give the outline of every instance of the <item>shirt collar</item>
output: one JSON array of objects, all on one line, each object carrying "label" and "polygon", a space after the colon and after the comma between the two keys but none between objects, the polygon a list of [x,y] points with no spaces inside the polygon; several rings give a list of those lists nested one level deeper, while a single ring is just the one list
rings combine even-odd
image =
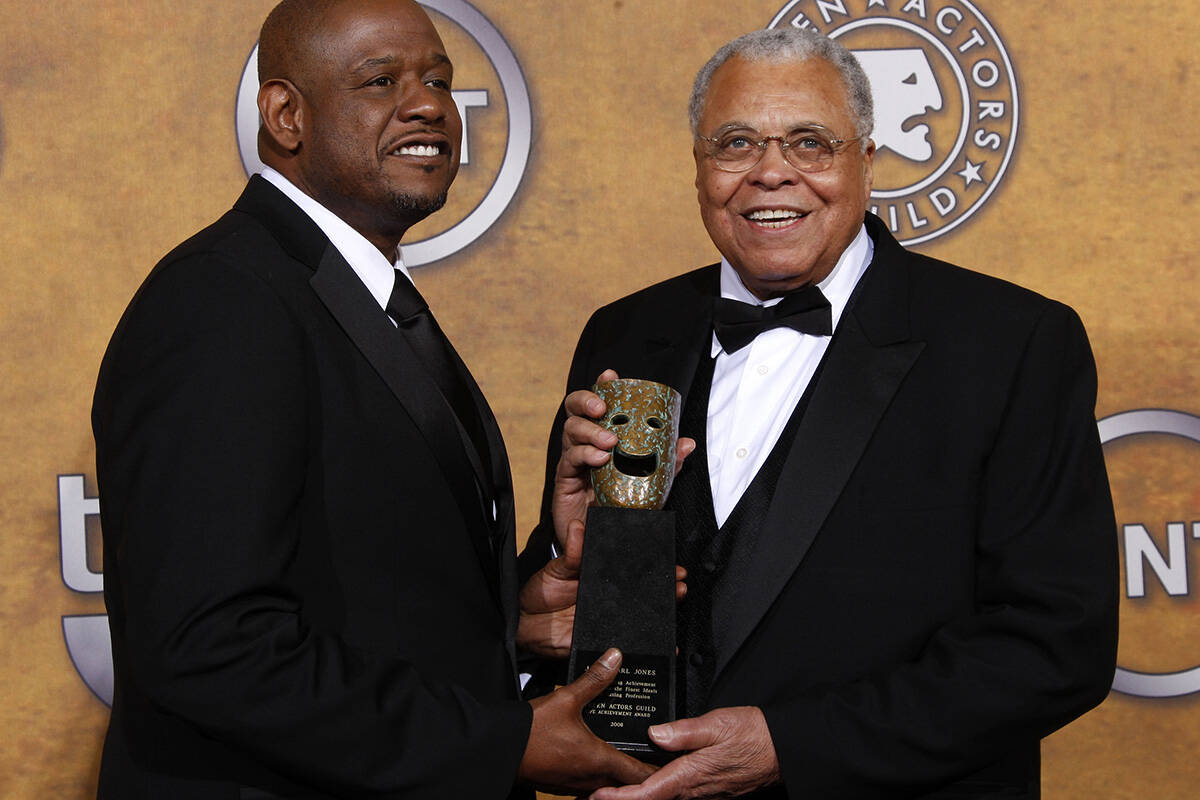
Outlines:
[{"label": "shirt collar", "polygon": [[[874,244],[863,225],[851,243],[843,252],[833,270],[818,286],[831,305],[833,330],[835,330],[854,289],[873,257]],[[721,297],[756,305],[771,306],[781,302],[782,297],[761,301],[747,289],[739,276],[727,259],[722,258],[720,273],[720,289]],[[713,357],[724,351],[714,333],[711,353]]]},{"label": "shirt collar", "polygon": [[322,231],[363,282],[381,308],[386,309],[398,270],[411,281],[411,276],[400,259],[398,248],[394,265],[370,242],[342,219],[297,187],[279,172],[270,167],[264,167],[261,175],[293,201]]}]

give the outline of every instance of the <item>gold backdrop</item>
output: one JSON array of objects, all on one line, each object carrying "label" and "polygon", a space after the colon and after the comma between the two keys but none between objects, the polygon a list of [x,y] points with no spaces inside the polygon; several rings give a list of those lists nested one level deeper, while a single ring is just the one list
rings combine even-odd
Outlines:
[{"label": "gold backdrop", "polygon": [[[0,795],[9,798],[84,798],[92,795],[107,709],[85,683],[64,640],[62,617],[102,614],[97,522],[83,514],[96,491],[88,409],[99,359],[123,307],[148,270],[167,250],[226,210],[246,181],[234,126],[238,84],[271,0],[119,0],[6,2],[0,8],[0,404]],[[1016,142],[1002,178],[995,174],[1003,152],[992,150],[978,181],[948,178],[988,198],[953,230],[914,246],[922,252],[1024,284],[1075,306],[1088,328],[1100,368],[1099,417],[1152,408],[1172,411],[1185,433],[1133,431],[1106,446],[1118,511],[1117,541],[1132,564],[1122,608],[1121,666],[1134,672],[1184,674],[1200,663],[1199,573],[1200,495],[1195,416],[1200,413],[1197,243],[1196,92],[1200,90],[1199,13],[1191,3],[1064,0],[1054,4],[979,0],[973,6],[993,27],[970,57],[1002,43],[1015,72],[1020,118],[992,119],[951,91],[932,129],[937,137],[964,105],[971,125],[1007,125]],[[415,273],[417,281],[492,402],[504,430],[515,472],[520,529],[532,528],[539,496],[542,450],[577,334],[592,309],[635,288],[716,259],[696,210],[685,105],[694,70],[726,39],[774,20],[785,0],[600,0],[474,0],[474,6],[503,36],[519,64],[533,111],[522,133],[494,60],[459,20],[434,15],[457,65],[456,87],[489,93],[467,110],[471,153],[450,203],[416,238],[442,233],[487,195],[511,136],[528,136],[528,161],[512,201],[478,239]],[[1200,773],[1200,694],[1154,698],[1114,692],[1102,706],[1044,742],[1044,793],[1050,798],[1194,798]],[[911,22],[890,34],[967,19],[945,46],[967,43],[972,7],[961,0],[874,0],[872,12]],[[781,24],[803,23],[796,9],[863,15],[867,0],[795,4]],[[897,157],[882,150],[878,178],[903,183],[904,175]],[[997,77],[966,62],[965,81],[982,86]],[[916,218],[935,223],[929,204],[914,207]],[[72,475],[85,475],[83,495],[71,495]]]}]

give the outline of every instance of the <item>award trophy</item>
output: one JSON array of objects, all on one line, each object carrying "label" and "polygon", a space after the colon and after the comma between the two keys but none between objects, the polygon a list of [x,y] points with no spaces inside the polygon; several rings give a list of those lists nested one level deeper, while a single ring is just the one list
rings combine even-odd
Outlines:
[{"label": "award trophy", "polygon": [[663,384],[642,380],[620,379],[596,385],[593,390],[605,401],[608,410],[599,424],[616,434],[619,440],[606,464],[591,471],[597,505],[588,510],[568,675],[572,681],[609,647],[618,647],[624,655],[619,675],[609,687],[583,709],[583,720],[596,735],[618,749],[651,763],[663,763],[673,757],[649,741],[647,727],[675,719],[675,514],[662,510],[674,476],[681,398],[678,392]]}]

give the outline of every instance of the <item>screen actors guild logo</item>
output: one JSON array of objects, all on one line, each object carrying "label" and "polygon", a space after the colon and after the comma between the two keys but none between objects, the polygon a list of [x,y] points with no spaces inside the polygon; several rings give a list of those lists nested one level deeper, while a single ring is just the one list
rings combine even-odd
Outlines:
[{"label": "screen actors guild logo", "polygon": [[[528,88],[516,57],[496,27],[466,0],[421,0],[421,5],[431,13],[455,62],[456,85],[462,84],[460,73],[472,80],[470,64],[474,59],[486,63],[499,82],[498,93],[507,115],[507,132],[504,147],[494,154],[483,152],[470,137],[482,124],[489,130],[480,138],[499,139],[500,130],[476,121],[484,117],[491,119],[499,115],[486,115],[495,99],[489,91],[477,88],[455,89],[452,93],[464,125],[460,162],[464,166],[475,162],[481,169],[461,170],[452,190],[451,204],[436,219],[455,217],[454,203],[460,195],[466,196],[472,206],[457,210],[457,221],[448,228],[401,247],[402,259],[408,268],[435,262],[457,252],[478,239],[500,218],[516,194],[527,165],[532,141],[532,113]],[[257,154],[258,108],[257,45],[246,61],[237,95],[236,128],[240,157],[247,174],[254,174],[264,168]],[[456,48],[450,36],[464,34],[471,43],[464,49]],[[454,24],[453,31],[439,16],[443,15]],[[427,220],[422,226],[437,224]]]},{"label": "screen actors guild logo", "polygon": [[871,211],[881,217],[904,246],[926,242],[959,226],[983,206],[999,184],[1011,160],[1016,140],[1019,108],[1015,75],[1008,53],[990,22],[966,0],[790,0],[766,27],[788,26],[818,30],[855,53],[871,83],[875,110],[875,127],[871,135],[877,146]]}]

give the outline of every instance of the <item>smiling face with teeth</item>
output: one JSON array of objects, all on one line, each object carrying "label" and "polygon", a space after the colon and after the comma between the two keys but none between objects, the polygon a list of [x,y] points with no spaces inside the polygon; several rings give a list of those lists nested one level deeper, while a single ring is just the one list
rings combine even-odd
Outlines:
[{"label": "smiling face with teeth", "polygon": [[[800,172],[785,159],[777,144],[770,143],[761,161],[747,172],[733,173],[717,169],[697,142],[694,152],[697,169],[696,185],[702,218],[710,237],[750,291],[761,299],[779,296],[827,277],[862,225],[872,183],[873,142],[864,152],[856,143],[840,152],[826,171]],[[798,128],[818,124],[849,140],[856,135],[845,86],[838,70],[820,57],[798,61],[750,61],[734,55],[712,75],[698,128],[705,136],[735,124],[757,130],[764,136],[782,136]]]},{"label": "smiling face with teeth", "polygon": [[420,6],[409,0],[343,0],[305,19],[307,29],[292,35],[301,52],[290,59],[287,79],[265,80],[258,99],[269,136],[259,151],[266,162],[353,227],[391,259],[406,230],[442,206],[458,168],[462,125],[451,91],[453,68],[438,34]]}]

